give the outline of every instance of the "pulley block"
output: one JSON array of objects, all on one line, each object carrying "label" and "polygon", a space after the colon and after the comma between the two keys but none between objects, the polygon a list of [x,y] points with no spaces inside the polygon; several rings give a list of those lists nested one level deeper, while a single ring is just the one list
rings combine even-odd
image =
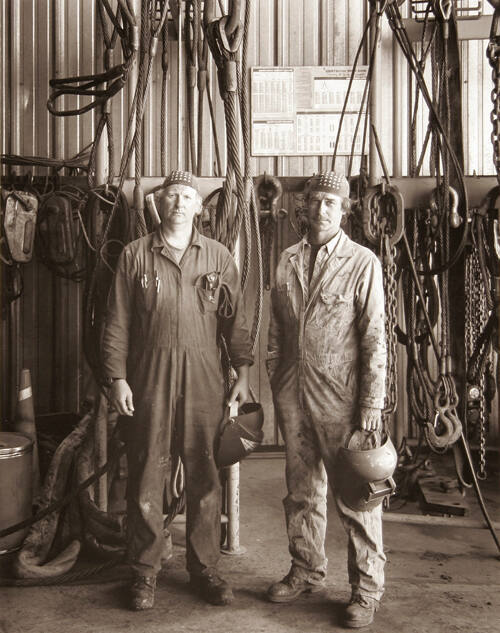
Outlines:
[{"label": "pulley block", "polygon": [[258,199],[261,216],[270,212],[274,220],[276,220],[281,217],[286,217],[287,211],[283,209],[278,209],[277,204],[282,195],[282,185],[277,177],[265,174],[256,178],[255,185],[255,189]]},{"label": "pulley block", "polygon": [[35,195],[24,191],[15,191],[8,194],[5,202],[4,221],[4,229],[5,235],[12,259],[16,262],[21,263],[25,263],[31,260],[33,252],[36,223],[38,208],[38,200]]},{"label": "pulley block", "polygon": [[466,392],[467,394],[466,410],[467,412],[467,420],[470,424],[475,425],[478,421],[480,417],[480,411],[482,394],[481,387],[475,384],[468,384]]},{"label": "pulley block", "polygon": [[53,195],[43,204],[43,216],[40,222],[40,229],[47,247],[47,256],[54,264],[68,264],[74,260],[76,251],[76,240],[72,206],[71,202],[68,198],[58,195]]}]

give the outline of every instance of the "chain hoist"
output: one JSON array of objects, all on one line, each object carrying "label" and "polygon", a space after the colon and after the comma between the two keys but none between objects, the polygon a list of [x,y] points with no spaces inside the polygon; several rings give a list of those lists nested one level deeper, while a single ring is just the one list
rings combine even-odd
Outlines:
[{"label": "chain hoist", "polygon": [[265,290],[270,290],[271,286],[271,268],[276,265],[276,262],[272,262],[273,244],[279,218],[285,218],[288,212],[284,209],[279,209],[277,204],[282,195],[282,186],[280,182],[276,177],[265,174],[256,178],[255,188],[259,209],[259,228],[262,247],[263,282]]},{"label": "chain hoist", "polygon": [[479,468],[477,474],[478,479],[486,479],[486,452],[487,414],[486,401],[489,396],[489,385],[487,381],[486,368],[492,350],[490,333],[492,320],[488,302],[489,295],[488,280],[485,276],[484,265],[481,255],[484,246],[482,238],[482,223],[484,219],[480,211],[475,216],[475,241],[472,249],[466,260],[465,278],[466,318],[465,326],[467,393],[467,412],[468,420],[473,426],[473,433],[479,443]]}]

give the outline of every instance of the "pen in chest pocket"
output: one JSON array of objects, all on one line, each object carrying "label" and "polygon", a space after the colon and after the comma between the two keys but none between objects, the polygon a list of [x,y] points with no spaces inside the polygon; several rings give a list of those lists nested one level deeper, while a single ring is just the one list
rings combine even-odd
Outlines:
[{"label": "pen in chest pocket", "polygon": [[[161,285],[161,279],[159,275],[157,270],[154,270],[153,279],[157,293],[160,293]],[[148,273],[143,273],[140,279],[140,284],[143,289],[147,289],[149,285],[149,280]]]}]

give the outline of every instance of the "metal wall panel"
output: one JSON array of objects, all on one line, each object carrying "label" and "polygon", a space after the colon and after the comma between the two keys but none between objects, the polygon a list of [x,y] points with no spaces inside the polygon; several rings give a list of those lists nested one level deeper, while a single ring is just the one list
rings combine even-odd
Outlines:
[{"label": "metal wall panel", "polygon": [[[23,154],[72,157],[91,142],[96,127],[92,111],[77,117],[51,117],[46,108],[50,78],[91,73],[102,70],[102,41],[94,0],[1,0],[5,14],[4,27],[13,37],[8,51],[9,37],[2,38],[3,60],[10,60],[10,69],[3,63],[7,70],[20,78],[11,84],[15,92],[14,101],[22,104],[22,124],[16,127],[15,113],[10,113],[6,103],[2,109],[3,130],[10,130],[9,139],[3,140],[3,150],[10,151],[17,146]],[[352,62],[363,28],[366,11],[365,0],[338,2],[332,0],[263,0],[251,3],[249,50],[249,65],[342,65]],[[179,114],[178,105],[185,105],[185,78],[178,75],[178,41],[170,41],[169,82],[167,116],[169,123],[168,138],[169,168],[187,166],[188,138],[184,110]],[[160,50],[155,61],[144,120],[144,161],[142,173],[146,176],[160,173],[159,128],[160,124],[161,76]],[[255,173],[270,172],[280,175],[301,175],[328,164],[328,159],[312,158],[253,158],[252,163]],[[128,118],[129,90],[125,88],[112,102],[115,144],[117,152],[114,168],[117,173]],[[203,175],[214,175],[215,157],[207,118],[204,137]],[[218,130],[224,130],[223,106],[218,91],[215,66],[213,62],[210,69],[211,85]],[[68,96],[57,101],[59,107],[75,107],[86,102],[82,97]],[[386,41],[383,53],[388,52],[383,63],[390,64],[390,40]],[[16,41],[23,44],[21,54],[15,55],[12,47]],[[119,63],[120,49],[116,45],[114,63]],[[53,146],[54,136],[62,142],[58,147]],[[43,168],[35,168],[34,174],[45,173]],[[390,91],[382,98],[391,100]],[[386,133],[390,134],[390,125],[388,121]]]},{"label": "metal wall panel", "polygon": [[[98,69],[96,59],[103,42],[97,27],[95,0],[2,0],[2,132],[2,151],[19,151],[24,154],[71,157],[92,141],[95,126],[92,112],[76,117],[51,117],[46,108],[50,77],[94,72]],[[339,2],[332,0],[263,0],[251,3],[249,65],[340,65],[352,63],[366,17],[366,2],[362,0]],[[463,63],[464,93],[473,112],[482,112],[485,116],[464,117],[470,172],[489,174],[493,169],[489,142],[490,72],[483,41],[463,43]],[[173,40],[170,44],[169,89],[167,116],[169,123],[169,168],[186,165],[188,151],[185,113],[178,113],[178,43]],[[161,67],[159,54],[153,71],[144,123],[144,155],[143,176],[158,174],[160,158],[159,137],[161,89]],[[329,164],[328,158],[253,158],[254,173],[270,172],[280,175],[301,175]],[[114,139],[117,151],[116,172],[128,118],[128,92],[126,88],[113,101]],[[392,75],[392,41],[388,26],[384,21],[381,51],[383,76]],[[214,154],[208,118],[204,138],[203,175],[214,175]],[[391,163],[392,127],[390,117],[384,117],[379,132],[387,163]],[[219,130],[223,130],[223,109],[218,90],[213,63],[210,71],[212,92]],[[392,108],[391,81],[384,81],[380,96],[384,113]],[[82,97],[65,97],[66,107],[82,104]],[[185,103],[185,81],[182,76],[180,102]],[[54,134],[63,141],[60,148],[52,146]],[[178,121],[181,122],[180,147],[178,147]],[[45,173],[43,168],[34,168],[33,174]],[[338,168],[343,167],[344,159],[339,159]],[[114,57],[120,57],[117,46]],[[17,105],[12,111],[11,102]]]}]

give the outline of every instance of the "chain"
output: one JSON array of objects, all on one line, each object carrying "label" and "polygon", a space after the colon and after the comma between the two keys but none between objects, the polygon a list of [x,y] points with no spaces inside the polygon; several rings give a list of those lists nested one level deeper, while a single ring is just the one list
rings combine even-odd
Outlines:
[{"label": "chain", "polygon": [[472,276],[472,254],[467,254],[465,262],[465,338],[466,360],[466,365],[465,370],[467,375],[468,368],[467,365],[473,350],[473,335],[472,331],[473,323],[473,314],[475,303],[473,300],[473,295],[475,288]]},{"label": "chain", "polygon": [[486,382],[484,373],[481,369],[481,362],[472,363],[471,359],[479,337],[488,320],[488,313],[481,270],[477,251],[473,250],[466,260],[466,277],[465,332],[466,354],[466,373],[469,382],[468,387],[469,415],[476,414],[474,421],[479,440],[479,466],[476,474],[479,479],[486,480]]},{"label": "chain", "polygon": [[369,223],[369,228],[372,235],[378,235],[381,229],[382,217],[382,211],[381,207],[379,203],[380,201],[378,197],[374,196],[371,200],[370,206]]},{"label": "chain", "polygon": [[493,15],[489,41],[486,54],[490,65],[492,69],[493,88],[491,94],[491,99],[493,104],[493,108],[490,117],[493,129],[492,128],[491,139],[493,147],[493,160],[497,175],[497,179],[500,184],[500,36],[497,34],[500,15],[500,9],[496,8]]},{"label": "chain", "polygon": [[363,227],[364,237],[372,244],[378,246],[378,252],[382,262],[385,311],[385,328],[387,353],[386,390],[385,406],[383,412],[385,418],[396,410],[397,403],[397,289],[395,260],[397,252],[395,245],[400,239],[404,230],[404,204],[400,192],[394,187],[388,186],[365,197],[363,204]]},{"label": "chain", "polygon": [[[481,480],[485,480],[487,476],[486,471],[486,405],[485,400],[486,396],[485,391],[485,373],[483,369],[480,373],[479,385],[480,389],[479,414],[479,469],[476,476]],[[488,319],[488,313],[486,303],[486,289],[484,285],[477,253],[475,253],[474,261],[475,267],[474,273],[479,283],[476,283],[479,305],[479,324],[481,331],[485,326]]]},{"label": "chain", "polygon": [[382,241],[383,267],[383,278],[385,302],[385,326],[387,354],[386,394],[385,407],[383,412],[385,417],[394,412],[397,406],[397,338],[396,334],[397,318],[397,291],[395,258],[396,254],[396,247],[390,247],[388,234],[384,234]]},{"label": "chain", "polygon": [[486,467],[486,425],[485,390],[485,375],[482,371],[479,383],[480,391],[479,414],[479,469],[476,474],[479,479],[484,480],[487,478]]}]

